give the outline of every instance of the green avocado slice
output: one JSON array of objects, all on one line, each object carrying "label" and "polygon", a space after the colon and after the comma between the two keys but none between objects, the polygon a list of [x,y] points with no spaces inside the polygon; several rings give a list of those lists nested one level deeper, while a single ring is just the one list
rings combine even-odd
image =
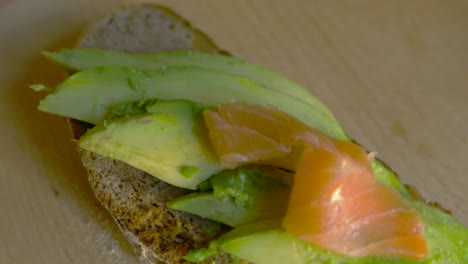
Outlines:
[{"label": "green avocado slice", "polygon": [[202,192],[192,193],[188,195],[177,198],[167,203],[168,207],[173,209],[187,212],[226,224],[230,226],[235,227],[240,225],[265,219],[282,217],[285,214],[290,193],[293,175],[278,169],[256,166],[239,167],[233,170],[226,170],[212,176],[198,186],[204,191]]},{"label": "green avocado slice", "polygon": [[210,69],[223,71],[238,76],[244,77],[250,79],[267,88],[283,93],[312,105],[320,111],[326,114],[329,118],[334,120],[332,112],[306,89],[285,77],[274,72],[264,67],[250,63],[235,57],[218,55],[206,53],[190,51],[175,51],[150,54],[132,54],[121,52],[96,49],[62,49],[58,52],[43,52],[44,55],[51,60],[67,68],[75,70],[83,70],[100,66],[126,66],[138,69],[158,69],[163,67],[178,66],[198,66]]},{"label": "green avocado slice", "polygon": [[101,121],[111,108],[130,101],[143,100],[154,98],[169,100],[185,99],[210,106],[215,106],[235,100],[243,101],[248,103],[264,105],[271,105],[291,114],[308,125],[339,139],[347,138],[337,122],[313,106],[277,91],[267,89],[252,80],[232,75],[219,71],[193,66],[176,66],[155,70],[138,70],[127,67],[100,67],[86,70],[72,75],[58,86],[56,90],[40,102],[39,109],[42,111],[65,116],[95,124]]},{"label": "green avocado slice", "polygon": [[[168,183],[182,188],[195,189],[198,184],[214,174],[222,170],[219,160],[210,146],[201,115],[203,107],[192,102],[180,100],[174,101],[161,101],[149,102],[145,103],[147,113],[113,119],[99,124],[85,133],[78,141],[78,146],[86,150],[122,161],[146,172]],[[125,107],[131,109],[135,108]]]}]

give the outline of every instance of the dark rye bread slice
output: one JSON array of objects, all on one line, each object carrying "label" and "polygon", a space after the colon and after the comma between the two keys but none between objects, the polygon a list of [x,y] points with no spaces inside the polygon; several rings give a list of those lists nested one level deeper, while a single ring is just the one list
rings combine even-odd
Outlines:
[{"label": "dark rye bread slice", "polygon": [[[182,258],[189,250],[208,246],[209,242],[229,230],[229,228],[197,216],[170,209],[165,206],[166,202],[176,197],[187,194],[189,191],[169,185],[146,173],[122,162],[111,159],[80,149],[81,160],[88,173],[88,178],[96,197],[111,214],[122,231],[141,256],[142,261],[150,263],[187,263]],[[112,15],[96,22],[85,31],[78,43],[77,47],[88,47],[136,53],[146,53],[173,50],[198,50],[208,52],[221,52],[214,43],[203,33],[193,28],[191,24],[169,9],[153,5],[138,5],[123,8]],[[70,120],[74,138],[78,139],[91,125],[75,120]],[[221,254],[205,263],[231,263],[230,257],[226,254]]]},{"label": "dark rye bread slice", "polygon": [[[83,150],[79,149],[82,162],[88,173],[88,179],[97,198],[111,214],[122,231],[130,242],[141,255],[142,261],[150,263],[185,263],[182,257],[189,249],[204,247],[211,241],[230,229],[199,217],[170,209],[165,206],[166,202],[174,198],[188,193],[188,191],[165,183],[147,174],[124,163]],[[193,28],[191,24],[169,9],[160,6],[150,5],[141,5],[137,6],[126,7],[116,12],[111,16],[98,21],[87,30],[77,44],[78,47],[91,47],[109,50],[124,51],[132,53],[145,53],[172,50],[198,50],[208,52],[228,54],[221,50],[203,33]],[[70,124],[74,139],[79,139],[91,125],[86,123],[71,119]],[[231,263],[232,259],[226,255],[219,255],[204,263]],[[413,186],[404,185],[410,194],[416,199],[424,201],[420,194]],[[450,214],[436,202],[427,203]]]}]

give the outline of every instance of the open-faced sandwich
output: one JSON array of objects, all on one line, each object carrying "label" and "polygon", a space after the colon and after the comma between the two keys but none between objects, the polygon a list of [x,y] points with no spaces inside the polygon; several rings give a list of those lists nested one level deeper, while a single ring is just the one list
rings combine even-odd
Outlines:
[{"label": "open-faced sandwich", "polygon": [[346,135],[330,111],[303,87],[272,71],[227,55],[219,50],[209,39],[171,11],[156,6],[134,6],[123,9],[93,25],[83,36],[76,48],[44,53],[46,57],[68,70],[71,75],[54,89],[39,85],[32,85],[33,89],[49,93],[39,104],[39,110],[69,118],[88,178],[96,196],[108,210],[129,240],[148,262],[181,263],[195,262],[210,263],[237,263],[246,262],[259,264],[310,263],[384,263],[468,263],[468,230],[442,208],[423,202],[414,190],[403,185],[390,169]]}]

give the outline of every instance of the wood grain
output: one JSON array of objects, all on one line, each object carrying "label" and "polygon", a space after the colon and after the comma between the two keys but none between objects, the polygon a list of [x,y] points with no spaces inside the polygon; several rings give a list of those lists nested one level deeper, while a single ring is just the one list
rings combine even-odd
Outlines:
[{"label": "wood grain", "polygon": [[[400,174],[404,182],[416,185],[427,199],[440,201],[463,223],[468,226],[468,176],[468,55],[468,1],[423,1],[363,1],[339,0],[333,1],[284,1],[174,0],[170,1],[155,1],[173,8],[206,32],[221,46],[238,56],[269,67],[304,85],[325,102],[333,111],[347,132],[368,148],[375,151]],[[30,92],[26,85],[37,82],[56,83],[64,76],[61,70],[40,58],[39,52],[71,43],[81,28],[91,21],[111,11],[121,3],[134,1],[12,0],[0,2],[0,147],[0,233],[4,239],[0,240],[0,263],[132,263],[135,259],[108,216],[94,199],[88,188],[64,119],[35,111],[37,102],[43,95]]]}]

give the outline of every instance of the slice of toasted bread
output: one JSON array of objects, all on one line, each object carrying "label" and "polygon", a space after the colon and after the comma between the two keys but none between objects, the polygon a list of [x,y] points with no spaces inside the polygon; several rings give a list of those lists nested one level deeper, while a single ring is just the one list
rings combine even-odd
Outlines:
[{"label": "slice of toasted bread", "polygon": [[[207,246],[209,242],[228,230],[228,228],[197,216],[170,209],[165,206],[166,202],[176,197],[187,194],[187,190],[175,187],[159,180],[122,162],[94,154],[84,150],[79,150],[83,164],[88,173],[88,178],[96,197],[110,213],[132,245],[141,253],[141,259],[150,263],[160,262],[167,263],[186,263],[182,258],[190,249],[200,248]],[[139,5],[124,8],[90,26],[83,34],[77,45],[79,47],[88,47],[137,53],[146,53],[173,50],[198,50],[208,52],[220,52],[216,46],[206,35],[192,27],[190,23],[169,9],[152,5]],[[70,120],[74,138],[78,139],[91,125],[75,120]],[[206,263],[231,263],[230,258],[226,255],[218,255]]]},{"label": "slice of toasted bread", "polygon": [[[90,184],[97,198],[110,213],[130,242],[141,255],[143,261],[150,263],[187,263],[182,258],[188,250],[207,246],[209,242],[229,230],[227,226],[220,225],[193,215],[170,209],[165,206],[166,202],[176,197],[187,194],[187,190],[172,186],[124,163],[80,149],[80,154],[83,164],[87,171]],[[147,53],[174,50],[196,50],[208,52],[228,54],[216,46],[205,34],[193,28],[191,24],[169,9],[160,6],[150,5],[139,5],[124,8],[116,12],[111,16],[98,21],[85,31],[78,43],[77,47],[90,47],[108,50],[124,51],[132,53]],[[69,120],[74,139],[78,139],[92,125],[76,120]],[[232,263],[232,258],[225,254],[220,254],[204,263]],[[423,200],[414,187],[405,185],[406,188],[415,199]],[[428,204],[450,213],[435,202],[429,202]]]}]

